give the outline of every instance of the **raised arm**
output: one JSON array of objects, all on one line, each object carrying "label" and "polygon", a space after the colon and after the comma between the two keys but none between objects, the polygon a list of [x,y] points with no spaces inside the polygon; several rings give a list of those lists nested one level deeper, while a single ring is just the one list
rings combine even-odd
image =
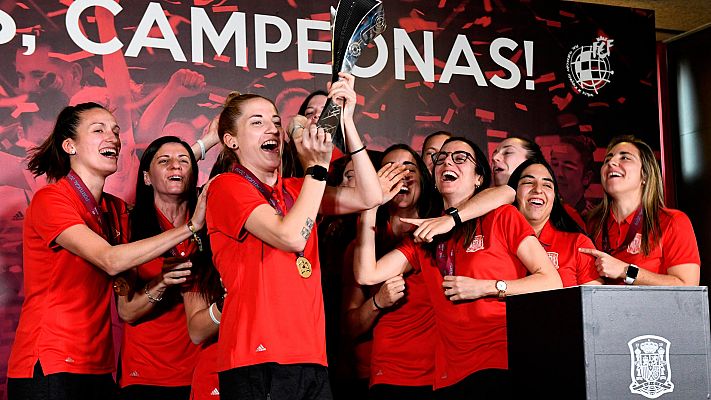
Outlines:
[{"label": "raised arm", "polygon": [[357,283],[363,285],[374,285],[385,281],[391,278],[405,273],[412,269],[412,267],[403,253],[398,250],[394,250],[388,253],[379,260],[376,261],[375,241],[375,223],[377,208],[361,212],[361,217],[359,221],[353,260],[355,278]]},{"label": "raised arm", "polygon": [[[79,256],[103,270],[108,274],[112,276],[160,256],[174,246],[193,235],[193,231],[197,232],[204,225],[205,217],[206,194],[210,182],[208,182],[199,196],[195,211],[188,225],[182,225],[155,236],[130,243],[113,246],[93,231],[86,225],[82,224],[74,225],[62,231],[54,240],[58,245]],[[192,229],[188,226],[192,224]]]},{"label": "raised arm", "polygon": [[[255,208],[246,220],[245,227],[248,231],[270,245],[285,251],[298,252],[303,250],[311,234],[323,195],[326,183],[307,175],[304,180],[300,193],[290,211],[283,217],[275,213],[274,209],[269,204],[264,204]],[[319,165],[327,169],[333,147],[330,136],[324,133],[323,129],[318,128],[312,124],[302,135],[294,138],[296,146],[303,164],[310,166]]]},{"label": "raised arm", "polygon": [[[463,206],[458,209],[459,215],[463,222],[468,221],[481,216],[503,205],[512,203],[515,199],[516,191],[507,185],[493,187],[487,188],[469,199]],[[413,236],[416,243],[423,242],[431,242],[435,236],[449,232],[455,227],[455,222],[453,217],[449,215],[445,215],[440,217],[425,219],[409,219],[405,218],[401,219],[404,222],[416,225],[419,227],[413,232]]]},{"label": "raised arm", "polygon": [[347,148],[351,152],[356,178],[356,188],[338,187],[327,187],[321,207],[321,213],[326,214],[346,214],[360,211],[374,207],[380,204],[382,200],[379,179],[361,140],[353,120],[353,115],[357,98],[355,91],[353,90],[355,78],[351,74],[340,73],[341,80],[331,85],[329,89],[329,97],[340,103],[345,102],[342,113],[343,126]]},{"label": "raised arm", "polygon": [[[195,143],[191,145],[191,149],[197,161],[198,160],[205,159],[207,152],[213,147],[219,143],[218,126],[220,114],[219,114],[213,118],[203,131],[202,137]],[[199,144],[202,143],[202,146]]]}]

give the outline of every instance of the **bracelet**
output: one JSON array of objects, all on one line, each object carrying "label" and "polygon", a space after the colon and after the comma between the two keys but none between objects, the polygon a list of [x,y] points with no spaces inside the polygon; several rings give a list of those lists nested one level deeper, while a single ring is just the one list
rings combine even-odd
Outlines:
[{"label": "bracelet", "polygon": [[192,234],[194,241],[197,243],[199,251],[203,252],[203,247],[202,242],[198,235],[194,225],[190,219],[187,223],[188,228]]},{"label": "bracelet", "polygon": [[220,325],[221,321],[217,319],[213,312],[212,306],[216,304],[214,303],[212,303],[209,307],[208,309],[210,317],[212,320],[216,325]]},{"label": "bracelet", "polygon": [[360,149],[354,150],[356,151],[350,152],[347,154],[350,156],[352,156],[366,149],[366,147],[364,144]]},{"label": "bracelet", "polygon": [[377,310],[383,310],[384,308],[378,305],[375,299],[375,295],[372,296],[372,301]]},{"label": "bracelet", "polygon": [[199,139],[195,142],[199,145],[201,152],[201,157],[197,160],[204,160],[205,158],[206,149],[204,143],[201,139]]},{"label": "bracelet", "polygon": [[149,291],[148,286],[146,286],[144,290],[149,302],[153,304],[160,302],[163,299],[162,294],[161,296],[156,298],[151,295]]}]

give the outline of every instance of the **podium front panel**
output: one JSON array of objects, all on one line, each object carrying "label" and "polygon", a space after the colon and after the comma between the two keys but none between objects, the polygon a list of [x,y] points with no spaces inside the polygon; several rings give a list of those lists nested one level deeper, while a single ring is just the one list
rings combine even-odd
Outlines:
[{"label": "podium front panel", "polygon": [[581,286],[506,298],[509,347],[509,366],[522,395],[537,395],[549,398],[626,399],[658,398],[663,399],[708,399],[711,393],[711,370],[708,296],[706,287],[679,288],[673,287]]}]

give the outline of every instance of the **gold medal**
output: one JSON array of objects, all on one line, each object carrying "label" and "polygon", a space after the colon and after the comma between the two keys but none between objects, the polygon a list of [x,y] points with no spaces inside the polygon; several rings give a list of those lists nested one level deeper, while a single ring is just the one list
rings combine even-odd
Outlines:
[{"label": "gold medal", "polygon": [[115,293],[119,296],[127,296],[130,288],[128,282],[125,277],[121,276],[117,276],[113,281],[113,288]]},{"label": "gold medal", "polygon": [[306,279],[310,277],[312,273],[312,267],[310,261],[306,258],[302,256],[299,256],[296,260],[296,265],[299,273],[301,277]]}]

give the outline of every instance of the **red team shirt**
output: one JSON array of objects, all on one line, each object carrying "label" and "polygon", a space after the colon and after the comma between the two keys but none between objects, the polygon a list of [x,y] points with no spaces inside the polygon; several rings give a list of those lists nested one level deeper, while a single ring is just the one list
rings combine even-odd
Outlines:
[{"label": "red team shirt", "polygon": [[[649,255],[644,255],[641,249],[641,236],[639,232],[626,248],[612,254],[616,258],[657,274],[667,274],[667,267],[689,263],[700,265],[700,257],[693,228],[687,215],[676,209],[661,208],[659,215],[661,230],[661,238],[657,246],[653,247]],[[613,249],[621,246],[633,221],[635,213],[631,213],[628,217],[618,223],[611,212],[606,225],[610,245]],[[594,239],[595,244],[602,250],[602,234],[600,233]]]},{"label": "red team shirt", "polygon": [[554,266],[557,270],[561,278],[564,287],[581,285],[600,278],[595,265],[595,258],[581,253],[577,249],[584,248],[595,249],[595,247],[590,239],[585,235],[578,233],[565,232],[555,229],[548,220],[544,226],[538,238],[539,241],[546,251]]},{"label": "red team shirt", "polygon": [[[312,275],[306,279],[299,275],[295,262],[297,255],[271,246],[245,230],[244,225],[248,217],[256,207],[268,203],[261,193],[245,179],[233,173],[219,175],[212,183],[208,197],[207,222],[213,253],[213,261],[219,272],[227,292],[236,294],[226,296],[220,328],[218,370],[223,371],[239,367],[270,362],[285,364],[308,363],[326,365],[325,324],[320,268],[318,255],[316,227],[307,242],[304,252],[312,267]],[[279,177],[274,188],[284,187],[296,202],[304,179]],[[281,204],[285,204],[281,190],[273,190],[272,195]]]},{"label": "red team shirt", "polygon": [[[434,389],[438,389],[455,384],[475,372],[489,368],[507,369],[507,341],[505,303],[491,296],[468,302],[454,303],[446,298],[442,285],[443,278],[432,256],[424,249],[408,238],[399,248],[415,271],[420,271],[428,288],[435,315],[436,333]],[[449,245],[454,245],[455,275],[491,280],[516,280],[524,277],[529,273],[515,255],[522,240],[535,234],[533,229],[520,213],[512,205],[504,205],[480,218],[481,225],[471,243],[464,245],[461,238]]]},{"label": "red team shirt", "polygon": [[[115,370],[111,325],[112,278],[102,270],[76,255],[58,246],[54,241],[58,235],[73,225],[86,225],[95,232],[100,233],[101,228],[82,202],[67,179],[63,178],[56,183],[48,185],[36,193],[27,210],[23,234],[25,299],[9,362],[8,378],[32,378],[35,363],[39,360],[45,375],[63,372],[79,374],[106,374]],[[104,192],[100,207],[108,213],[112,232],[108,233],[114,243],[125,242],[128,217],[125,202]]]},{"label": "red team shirt", "polygon": [[[120,386],[125,387],[131,385],[146,385],[172,387],[191,385],[193,372],[201,348],[191,342],[187,328],[186,316],[182,298],[174,288],[169,288],[164,295],[165,299],[154,306],[154,313],[150,312],[134,324],[125,323],[121,360],[122,364]],[[141,282],[149,282],[157,277],[161,276],[164,257],[159,257],[136,268]],[[186,257],[196,251],[197,247],[189,238],[175,246],[175,254]],[[160,224],[164,231],[175,227],[156,209]]]},{"label": "red team shirt", "polygon": [[217,342],[211,342],[203,346],[194,370],[191,388],[190,400],[212,400],[219,399],[219,379],[215,368],[218,357],[218,347]]}]

